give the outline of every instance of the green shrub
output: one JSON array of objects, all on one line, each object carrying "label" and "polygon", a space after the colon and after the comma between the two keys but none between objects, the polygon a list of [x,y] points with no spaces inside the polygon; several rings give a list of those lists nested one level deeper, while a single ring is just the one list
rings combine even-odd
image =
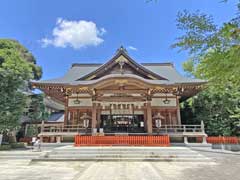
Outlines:
[{"label": "green shrub", "polygon": [[0,145],[0,151],[9,150],[11,149],[11,146],[9,145]]},{"label": "green shrub", "polygon": [[22,142],[18,142],[20,143],[12,143],[10,144],[11,148],[15,149],[20,148],[25,148],[25,144]]},{"label": "green shrub", "polygon": [[30,124],[28,127],[27,131],[26,136],[31,137],[39,135],[38,134],[38,126],[35,124]]}]

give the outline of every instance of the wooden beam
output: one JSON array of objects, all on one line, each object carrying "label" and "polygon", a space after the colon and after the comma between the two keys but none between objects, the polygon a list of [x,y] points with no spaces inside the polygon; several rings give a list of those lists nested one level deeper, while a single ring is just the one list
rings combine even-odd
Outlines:
[{"label": "wooden beam", "polygon": [[100,94],[126,94],[124,93],[128,94],[132,94],[130,93],[135,94],[145,94],[147,91],[147,89],[133,89],[135,90],[131,89],[122,89],[124,90],[116,89],[99,89],[95,91]]},{"label": "wooden beam", "polygon": [[96,99],[99,101],[114,102],[134,102],[145,101],[146,99],[147,98],[139,97],[101,97]]}]

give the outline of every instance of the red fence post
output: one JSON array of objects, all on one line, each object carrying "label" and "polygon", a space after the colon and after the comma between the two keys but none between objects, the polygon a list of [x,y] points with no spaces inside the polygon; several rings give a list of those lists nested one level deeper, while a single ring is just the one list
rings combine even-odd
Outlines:
[{"label": "red fence post", "polygon": [[[132,145],[136,146],[140,145],[145,146],[169,146],[170,144],[170,140],[169,136],[84,136],[76,135],[74,140],[74,144],[75,146],[98,145],[128,145],[132,146]],[[234,139],[227,139],[224,141],[229,142],[236,142],[239,140],[236,138]],[[208,141],[212,141],[213,140],[209,138],[208,137]],[[216,140],[214,139],[213,139],[214,142]]]}]

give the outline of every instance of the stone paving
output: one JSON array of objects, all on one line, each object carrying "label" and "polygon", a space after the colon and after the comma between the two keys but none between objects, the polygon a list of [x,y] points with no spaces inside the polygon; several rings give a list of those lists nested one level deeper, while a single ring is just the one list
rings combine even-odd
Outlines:
[{"label": "stone paving", "polygon": [[22,179],[27,180],[209,180],[207,179],[216,180],[237,180],[240,176],[240,155],[229,155],[209,153],[204,152],[203,155],[214,158],[213,162],[204,162],[200,163],[192,162],[32,162],[29,160],[16,160],[0,159],[0,180],[18,180]]}]

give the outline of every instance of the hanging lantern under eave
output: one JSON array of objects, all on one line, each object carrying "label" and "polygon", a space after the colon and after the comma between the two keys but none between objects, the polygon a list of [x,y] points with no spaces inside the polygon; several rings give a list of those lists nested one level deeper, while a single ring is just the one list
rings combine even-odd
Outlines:
[{"label": "hanging lantern under eave", "polygon": [[123,109],[123,104],[120,104],[120,109]]},{"label": "hanging lantern under eave", "polygon": [[80,101],[78,95],[79,93],[77,91],[77,98],[73,101],[75,105],[76,104],[80,104]]},{"label": "hanging lantern under eave", "polygon": [[114,107],[113,104],[110,104],[110,109],[112,109],[113,111]]},{"label": "hanging lantern under eave", "polygon": [[138,107],[138,109],[141,109],[141,104],[139,104]]},{"label": "hanging lantern under eave", "polygon": [[74,104],[80,104],[80,100],[79,99],[75,99],[77,100],[74,100]]},{"label": "hanging lantern under eave", "polygon": [[167,97],[167,93],[166,96],[164,100],[163,101],[164,104],[169,104],[170,102],[170,101]]}]

